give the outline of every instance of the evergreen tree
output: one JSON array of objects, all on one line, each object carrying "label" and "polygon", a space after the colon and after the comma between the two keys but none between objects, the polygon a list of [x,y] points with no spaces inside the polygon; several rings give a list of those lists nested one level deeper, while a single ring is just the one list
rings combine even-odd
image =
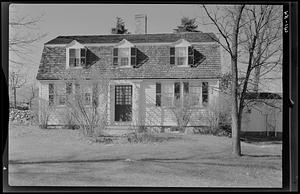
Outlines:
[{"label": "evergreen tree", "polygon": [[183,17],[181,20],[181,25],[176,27],[178,28],[173,30],[177,33],[184,32],[198,32],[200,31],[196,30],[198,26],[198,25],[195,24],[196,20],[196,18],[191,18],[191,19],[187,17]]},{"label": "evergreen tree", "polygon": [[111,33],[114,34],[129,34],[128,29],[125,28],[125,23],[122,18],[118,17],[116,17],[117,21],[116,23],[116,27],[111,29]]}]

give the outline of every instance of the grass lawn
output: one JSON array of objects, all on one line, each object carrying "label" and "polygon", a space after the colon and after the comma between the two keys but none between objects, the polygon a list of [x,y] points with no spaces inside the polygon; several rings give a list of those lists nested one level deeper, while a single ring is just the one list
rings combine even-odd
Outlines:
[{"label": "grass lawn", "polygon": [[9,186],[120,186],[191,187],[282,187],[282,162],[281,155],[282,145],[278,143],[274,144],[253,144],[242,142],[242,149],[243,157],[235,158],[231,155],[231,139],[226,137],[219,137],[207,135],[175,135],[179,137],[160,143],[136,144],[114,144],[92,143],[85,140],[78,130],[56,129],[42,129],[32,126],[23,126],[11,125],[9,129]]}]

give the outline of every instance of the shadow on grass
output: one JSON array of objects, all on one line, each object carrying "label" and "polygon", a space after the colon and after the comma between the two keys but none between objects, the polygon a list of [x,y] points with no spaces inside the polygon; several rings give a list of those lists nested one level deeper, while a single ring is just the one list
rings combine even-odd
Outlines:
[{"label": "shadow on grass", "polygon": [[271,136],[252,136],[254,135],[250,136],[244,136],[246,135],[240,137],[241,141],[248,143],[252,143],[256,144],[254,143],[263,144],[282,144],[282,139],[281,137]]},{"label": "shadow on grass", "polygon": [[[61,163],[87,163],[106,162],[110,162],[125,161],[129,159],[127,158],[113,158],[111,159],[107,159],[89,160],[59,160],[55,161],[51,160],[43,161],[29,161],[11,160],[10,159],[9,164],[42,164]],[[145,158],[134,160],[129,160],[132,161],[146,161],[165,160],[186,160],[193,158],[195,156],[189,156],[191,157],[177,158]]]},{"label": "shadow on grass", "polygon": [[271,157],[276,158],[280,158],[283,156],[281,155],[256,155],[242,154],[242,156],[260,158],[270,158]]}]

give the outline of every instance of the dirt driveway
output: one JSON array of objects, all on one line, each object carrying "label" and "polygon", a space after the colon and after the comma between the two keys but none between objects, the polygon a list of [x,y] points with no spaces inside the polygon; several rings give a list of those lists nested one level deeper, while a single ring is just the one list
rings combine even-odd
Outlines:
[{"label": "dirt driveway", "polygon": [[130,186],[146,186],[201,187],[278,187],[282,187],[281,150],[281,144],[256,145],[254,144],[242,143],[242,151],[244,156],[240,158],[231,157],[231,139],[224,137],[218,137],[206,135],[181,135],[167,142],[142,144],[110,144],[90,143],[85,140],[78,131],[57,129],[47,130],[42,130],[36,127],[11,126],[9,130],[9,185],[14,186]]}]

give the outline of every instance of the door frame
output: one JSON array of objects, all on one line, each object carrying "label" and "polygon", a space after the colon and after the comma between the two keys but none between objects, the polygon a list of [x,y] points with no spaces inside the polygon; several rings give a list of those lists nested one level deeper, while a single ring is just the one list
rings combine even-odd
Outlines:
[{"label": "door frame", "polygon": [[[127,123],[131,123],[133,120],[133,85],[128,83],[128,84],[123,83],[121,84],[115,84],[114,87],[114,116],[113,121],[116,123],[123,123],[121,124]],[[130,105],[127,106],[130,106],[130,120],[116,120],[117,116],[117,110],[116,106],[118,106],[117,103],[117,87],[128,87],[129,85],[130,91]],[[126,99],[126,90],[124,96],[122,96],[121,103],[128,103],[128,100],[127,102],[125,101],[129,99]],[[124,106],[126,106],[125,104]],[[119,112],[118,114],[120,114]]]}]

